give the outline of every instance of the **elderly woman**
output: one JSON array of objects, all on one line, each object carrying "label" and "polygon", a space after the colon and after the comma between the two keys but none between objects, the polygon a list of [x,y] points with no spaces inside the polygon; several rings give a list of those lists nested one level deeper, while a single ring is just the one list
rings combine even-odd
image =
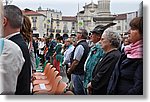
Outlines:
[{"label": "elderly woman", "polygon": [[125,47],[125,54],[123,54],[117,64],[116,63],[115,69],[109,82],[109,85],[107,90],[107,94],[111,94],[126,95],[128,94],[133,95],[142,95],[143,93],[143,49],[143,18],[141,17],[135,17],[130,23],[129,37],[128,38],[131,43],[130,45]]},{"label": "elderly woman", "polygon": [[121,39],[119,35],[119,34],[116,33],[111,31],[112,30],[105,30],[103,34],[101,40],[100,39],[101,46],[105,53],[102,59],[100,59],[100,60],[94,69],[92,75],[92,80],[88,85],[88,89],[90,94],[99,95],[103,95],[107,93],[107,88],[110,77],[114,69],[115,65],[120,57],[121,55],[120,50],[119,52],[118,48],[120,45]]}]

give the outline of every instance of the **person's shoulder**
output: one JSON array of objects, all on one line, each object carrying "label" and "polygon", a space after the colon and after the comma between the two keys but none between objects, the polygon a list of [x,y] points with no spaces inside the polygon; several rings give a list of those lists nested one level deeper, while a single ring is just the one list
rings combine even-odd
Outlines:
[{"label": "person's shoulder", "polygon": [[76,48],[76,49],[81,50],[85,49],[84,48],[83,45],[78,45]]},{"label": "person's shoulder", "polygon": [[13,51],[13,53],[17,53],[21,51],[20,47],[15,43],[13,41],[6,39],[4,39],[4,48],[6,52],[6,50],[9,51]]}]

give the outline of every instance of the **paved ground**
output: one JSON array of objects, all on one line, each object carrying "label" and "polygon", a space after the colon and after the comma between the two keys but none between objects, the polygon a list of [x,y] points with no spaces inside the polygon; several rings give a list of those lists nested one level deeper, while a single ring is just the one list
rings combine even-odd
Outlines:
[{"label": "paved ground", "polygon": [[68,79],[66,75],[66,69],[65,68],[66,67],[62,68],[61,69],[60,75],[62,76],[62,80],[67,83],[68,81]]}]

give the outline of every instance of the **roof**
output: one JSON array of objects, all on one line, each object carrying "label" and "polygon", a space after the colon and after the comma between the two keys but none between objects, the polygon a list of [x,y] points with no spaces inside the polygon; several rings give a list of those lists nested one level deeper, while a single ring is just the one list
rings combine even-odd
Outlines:
[{"label": "roof", "polygon": [[84,14],[84,10],[80,11],[78,12]]},{"label": "roof", "polygon": [[62,16],[62,20],[65,21],[76,21],[77,20],[75,16]]},{"label": "roof", "polygon": [[115,21],[116,20],[122,20],[127,19],[127,14],[120,14],[116,15]]},{"label": "roof", "polygon": [[[83,6],[83,8],[88,7],[92,5],[92,1],[90,4],[85,4],[87,5]],[[93,2],[93,6],[97,7],[98,5],[94,3]]]},{"label": "roof", "polygon": [[26,9],[22,11],[23,13],[24,14],[30,16],[37,15],[35,16],[41,15],[46,17],[46,16],[42,14],[32,10]]},{"label": "roof", "polygon": [[115,20],[122,20],[127,19],[127,15],[129,14],[136,13],[137,16],[138,12],[136,11],[134,12],[125,13],[121,14],[117,14]]}]

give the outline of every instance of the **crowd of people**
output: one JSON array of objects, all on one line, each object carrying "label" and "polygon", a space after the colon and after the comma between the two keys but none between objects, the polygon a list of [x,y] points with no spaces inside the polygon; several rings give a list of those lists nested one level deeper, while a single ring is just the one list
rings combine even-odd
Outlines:
[{"label": "crowd of people", "polygon": [[0,32],[1,36],[0,41],[0,94],[30,95],[32,94],[31,87],[32,79],[32,75],[36,70],[38,68],[45,65],[48,62],[53,65],[60,74],[62,69],[61,68],[65,67],[65,73],[68,79],[67,85],[72,84],[73,88],[68,89],[76,95],[143,95],[143,17],[135,17],[130,23],[130,28],[127,34],[124,38],[109,28],[116,23],[110,23],[106,25],[97,25],[90,33],[85,29],[80,29],[76,34],[76,36],[65,37],[59,36],[55,37],[51,36],[44,38],[33,37],[32,34],[31,24],[30,20],[27,16],[23,15],[21,10],[17,6],[13,5],[9,5],[3,6],[1,0],[0,2],[0,21]]}]

